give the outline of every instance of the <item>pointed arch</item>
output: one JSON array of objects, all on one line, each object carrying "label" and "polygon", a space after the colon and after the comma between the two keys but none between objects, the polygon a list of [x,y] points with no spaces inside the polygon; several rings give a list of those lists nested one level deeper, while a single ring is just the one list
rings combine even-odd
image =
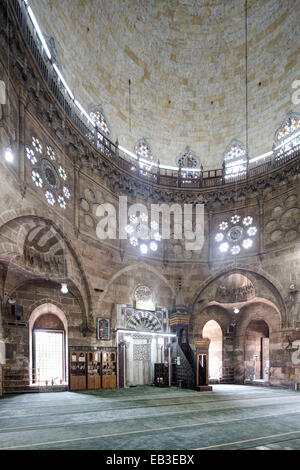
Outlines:
[{"label": "pointed arch", "polygon": [[263,281],[268,288],[274,296],[277,302],[276,309],[277,307],[280,317],[280,324],[288,324],[287,312],[285,303],[281,293],[283,290],[283,286],[274,278],[268,273],[261,269],[257,270],[241,267],[237,266],[239,267],[235,267],[224,269],[214,274],[204,281],[200,287],[199,291],[195,296],[191,306],[191,310],[192,314],[196,311],[196,307],[197,303],[205,289],[206,289],[215,282],[219,279],[227,275],[238,273],[242,274],[249,278],[252,282],[257,279]]},{"label": "pointed arch", "polygon": [[233,139],[229,145],[228,145],[223,154],[223,164],[225,167],[225,178],[234,177],[240,176],[246,174],[246,170],[247,168],[246,164],[247,156],[247,149],[243,143],[237,139]]},{"label": "pointed arch", "polygon": [[150,145],[145,137],[143,137],[136,142],[134,146],[134,151],[137,156],[146,160],[148,160],[151,162],[155,161],[156,159],[154,155],[153,151]]},{"label": "pointed arch", "polygon": [[294,152],[296,148],[300,149],[300,115],[295,113],[289,112],[281,123],[279,127],[275,133],[274,140],[275,158],[279,161],[284,155],[288,155]]},{"label": "pointed arch", "polygon": [[[109,289],[116,280],[124,274],[128,274],[132,271],[134,272],[139,269],[142,269],[152,273],[158,278],[169,288],[171,293],[174,298],[175,296],[175,289],[165,277],[157,270],[153,267],[144,262],[139,262],[132,265],[127,266],[121,269],[114,274],[108,282],[104,289],[103,293],[99,296],[98,304],[96,307],[98,310],[98,307],[104,299]],[[130,294],[133,295],[133,293]]]},{"label": "pointed arch", "polygon": [[96,106],[90,109],[90,116],[98,130],[103,133],[107,136],[109,137],[111,133],[110,127],[104,113],[103,108],[99,105]]},{"label": "pointed arch", "polygon": [[[66,247],[69,254],[66,257],[68,275],[81,294],[84,304],[84,314],[87,322],[92,310],[92,303],[90,290],[87,278],[81,262],[79,258],[61,225],[61,219],[55,214],[53,214],[53,220],[46,217],[34,209],[19,209],[15,210],[10,210],[3,212],[0,216],[0,237],[3,230],[9,227],[10,222],[26,223],[28,228],[32,226],[31,221],[37,222],[43,224],[52,228]],[[26,238],[26,234],[23,230],[19,230],[17,242],[6,244],[5,248],[11,248],[10,252],[23,255],[23,249]]]}]

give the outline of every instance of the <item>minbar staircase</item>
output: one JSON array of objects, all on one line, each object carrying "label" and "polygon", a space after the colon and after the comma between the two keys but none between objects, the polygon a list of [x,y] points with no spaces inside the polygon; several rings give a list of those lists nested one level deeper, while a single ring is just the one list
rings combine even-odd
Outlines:
[{"label": "minbar staircase", "polygon": [[[186,355],[181,346],[177,342],[172,345],[173,372],[172,377],[172,384],[176,386],[180,386],[184,388],[188,388],[193,389],[195,388],[195,374],[194,370],[193,363],[190,362],[191,358],[191,354]],[[174,360],[178,357],[180,358],[180,365],[174,364]],[[184,349],[188,352],[188,347]],[[190,349],[189,345],[187,345]]]}]

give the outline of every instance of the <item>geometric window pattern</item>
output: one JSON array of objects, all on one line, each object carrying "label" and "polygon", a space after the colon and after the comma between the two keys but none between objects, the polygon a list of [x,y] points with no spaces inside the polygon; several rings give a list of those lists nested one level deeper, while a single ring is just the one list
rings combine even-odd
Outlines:
[{"label": "geometric window pattern", "polygon": [[229,220],[223,220],[218,227],[219,231],[216,233],[215,238],[218,248],[221,253],[230,253],[233,255],[238,255],[241,251],[250,249],[253,245],[254,239],[258,231],[256,226],[255,226],[253,217],[249,216],[243,217],[235,213]]},{"label": "geometric window pattern", "polygon": [[281,125],[279,130],[277,132],[277,140],[281,140],[291,135],[295,132],[300,130],[300,125],[298,117],[295,115],[291,115],[286,118],[286,119]]},{"label": "geometric window pattern", "polygon": [[108,126],[107,122],[102,112],[98,110],[96,110],[89,113],[91,118],[94,122],[97,128],[108,136],[110,135],[110,130]]},{"label": "geometric window pattern", "polygon": [[196,155],[190,148],[188,145],[183,152],[179,155],[177,156],[176,161],[176,162],[179,167],[188,168],[195,168],[197,167],[199,163],[199,159]]},{"label": "geometric window pattern", "polygon": [[150,361],[151,359],[151,345],[149,344],[133,344],[133,360],[136,361]]},{"label": "geometric window pattern", "polygon": [[134,296],[136,301],[144,302],[148,302],[152,301],[152,293],[151,289],[147,286],[143,285],[139,285],[135,290]]},{"label": "geometric window pattern", "polygon": [[223,159],[225,164],[225,177],[233,177],[242,175],[246,173],[246,147],[240,142],[235,140],[228,146],[223,155]]},{"label": "geometric window pattern", "polygon": [[40,331],[35,329],[34,333],[35,341],[35,360],[37,372],[36,374],[39,382],[45,385],[48,381],[49,384],[53,383],[58,384],[62,383],[64,377],[63,368],[63,344],[64,336],[62,332]]},{"label": "geometric window pattern", "polygon": [[[150,146],[147,142],[145,138],[142,138],[135,144],[134,149],[135,152],[138,157],[144,159],[144,160],[155,161],[155,158]],[[157,175],[151,172],[151,168],[152,168],[151,164],[144,163],[140,161],[138,165],[139,167],[139,174],[142,176],[146,176],[152,178],[156,181],[157,179]],[[134,165],[133,165],[132,164],[131,171],[136,172],[138,168]]]},{"label": "geometric window pattern", "polygon": [[[180,169],[183,168],[196,168],[199,164],[199,159],[196,155],[190,148],[188,145],[183,152],[176,157],[176,162]],[[199,175],[197,172],[182,171],[181,169],[181,177],[183,178],[183,182],[186,183],[191,183],[191,179],[192,180],[198,179]]]},{"label": "geometric window pattern", "polygon": [[156,252],[158,248],[158,242],[160,242],[162,238],[161,234],[159,232],[159,227],[157,221],[151,221],[150,228],[149,225],[148,216],[146,213],[142,213],[138,216],[134,215],[130,215],[129,219],[130,223],[126,225],[125,229],[129,236],[129,241],[132,246],[135,247],[139,246],[141,253],[144,255],[151,251]]},{"label": "geometric window pattern", "polygon": [[[289,154],[294,152],[295,148],[300,145],[300,122],[299,117],[295,114],[289,114],[286,118],[281,124],[279,128],[275,134],[275,140],[277,144],[283,144],[276,152],[276,159],[279,160],[285,155],[289,155]],[[291,137],[295,134],[294,138]]]},{"label": "geometric window pattern", "polygon": [[[65,183],[68,175],[65,169],[61,164],[57,171],[54,165],[57,158],[56,154],[52,147],[48,145],[44,147],[43,146],[39,139],[33,136],[32,139],[31,145],[25,148],[25,154],[27,158],[34,167],[31,172],[33,182],[37,188],[43,189],[46,200],[52,206],[58,205],[63,211],[67,206],[67,202],[71,197],[71,193],[67,184]],[[44,149],[45,147],[45,155],[43,149]]]},{"label": "geometric window pattern", "polygon": [[143,159],[152,161],[154,160],[154,156],[149,144],[147,142],[145,138],[141,138],[135,145],[135,147],[134,149],[136,154]]}]

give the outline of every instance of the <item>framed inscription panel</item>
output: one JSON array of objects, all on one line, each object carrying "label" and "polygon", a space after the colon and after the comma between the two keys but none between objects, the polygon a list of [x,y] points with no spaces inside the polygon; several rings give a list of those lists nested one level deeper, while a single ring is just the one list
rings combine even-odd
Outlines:
[{"label": "framed inscription panel", "polygon": [[104,318],[97,318],[97,339],[102,340],[110,340],[110,319]]}]

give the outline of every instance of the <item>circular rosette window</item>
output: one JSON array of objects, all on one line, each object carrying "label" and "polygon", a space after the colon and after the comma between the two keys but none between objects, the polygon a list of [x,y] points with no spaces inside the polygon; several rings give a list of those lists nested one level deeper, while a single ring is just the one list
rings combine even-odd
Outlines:
[{"label": "circular rosette window", "polygon": [[235,243],[236,243],[241,240],[241,239],[243,235],[243,228],[239,226],[234,226],[228,231],[227,235],[227,239],[232,242]]},{"label": "circular rosette window", "polygon": [[258,229],[254,224],[254,218],[248,215],[243,218],[238,214],[234,214],[233,216],[226,220],[218,222],[217,227],[217,232],[214,236],[215,242],[218,247],[219,252],[223,254],[230,254],[235,256],[242,252],[247,251],[254,246],[255,240],[258,230]]},{"label": "circular rosette window", "polygon": [[59,180],[58,175],[54,167],[48,160],[44,159],[43,158],[41,166],[42,174],[45,180],[52,189],[58,189],[59,187]]}]

